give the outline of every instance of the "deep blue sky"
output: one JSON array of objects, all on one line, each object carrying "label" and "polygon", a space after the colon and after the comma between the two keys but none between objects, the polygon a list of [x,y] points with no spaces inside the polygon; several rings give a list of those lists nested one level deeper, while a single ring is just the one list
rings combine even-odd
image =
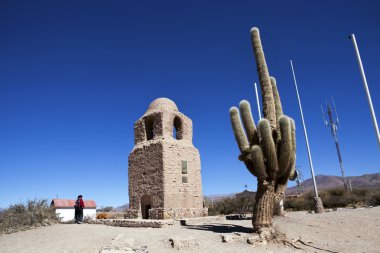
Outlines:
[{"label": "deep blue sky", "polygon": [[[180,110],[194,121],[194,144],[200,151],[202,163],[203,189],[205,195],[242,191],[246,183],[251,191],[256,188],[256,180],[237,159],[238,152],[229,121],[229,108],[244,98],[255,103],[253,85],[258,79],[250,41],[250,28],[257,25],[260,29],[270,73],[277,79],[285,113],[297,120],[297,162],[306,178],[310,178],[310,173],[301,122],[289,62],[291,58],[294,63],[302,100],[316,174],[341,175],[333,141],[321,118],[320,104],[334,95],[341,123],[338,133],[347,176],[380,172],[380,154],[352,44],[347,35],[356,33],[375,109],[380,114],[380,87],[379,83],[380,35],[379,1],[30,1],[0,0],[0,206],[36,198],[75,198],[80,192],[86,198],[96,200],[99,206],[120,205],[128,202],[128,155],[133,146],[133,124],[145,111],[152,100],[159,97],[168,97],[176,102]],[[253,115],[257,120],[256,106]]]}]

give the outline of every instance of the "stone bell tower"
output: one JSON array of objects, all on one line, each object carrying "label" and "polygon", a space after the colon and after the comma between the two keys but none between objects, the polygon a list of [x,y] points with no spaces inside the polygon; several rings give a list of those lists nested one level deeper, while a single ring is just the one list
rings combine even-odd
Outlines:
[{"label": "stone bell tower", "polygon": [[207,208],[203,208],[203,202],[201,178],[201,165],[199,152],[192,144],[192,121],[178,110],[177,106],[172,100],[165,98],[158,98],[152,102],[143,116],[135,122],[134,128],[135,144],[129,156],[129,198],[130,208],[127,212],[128,218],[162,219],[207,216]]}]

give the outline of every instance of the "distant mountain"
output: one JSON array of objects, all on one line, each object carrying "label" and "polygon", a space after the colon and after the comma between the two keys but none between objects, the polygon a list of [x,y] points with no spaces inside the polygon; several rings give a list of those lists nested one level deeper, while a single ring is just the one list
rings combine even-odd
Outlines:
[{"label": "distant mountain", "polygon": [[128,203],[121,206],[115,207],[111,210],[114,212],[123,212],[127,209],[129,208],[129,204]]},{"label": "distant mountain", "polygon": [[[375,173],[373,174],[365,174],[361,176],[353,176],[349,177],[351,182],[352,188],[380,188],[380,173]],[[315,177],[318,190],[322,189],[326,189],[338,187],[343,187],[344,185],[341,176],[334,176],[318,175]],[[313,189],[313,182],[311,178],[304,181],[303,184],[304,191],[308,191]],[[287,195],[298,194],[298,189],[296,185],[287,189],[286,192]]]}]

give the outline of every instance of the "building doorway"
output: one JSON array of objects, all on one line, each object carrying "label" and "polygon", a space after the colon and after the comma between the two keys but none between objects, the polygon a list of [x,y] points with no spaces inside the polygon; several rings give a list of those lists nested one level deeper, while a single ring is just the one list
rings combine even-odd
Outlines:
[{"label": "building doorway", "polygon": [[142,218],[145,219],[149,219],[149,211],[151,208],[152,207],[151,198],[150,196],[144,195],[145,196],[141,197],[141,210]]}]

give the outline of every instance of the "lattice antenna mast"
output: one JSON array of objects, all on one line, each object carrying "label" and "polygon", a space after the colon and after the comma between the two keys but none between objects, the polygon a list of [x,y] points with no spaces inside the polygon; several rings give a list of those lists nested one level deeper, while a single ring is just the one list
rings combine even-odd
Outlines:
[{"label": "lattice antenna mast", "polygon": [[334,100],[332,97],[332,102],[333,106],[332,107],[328,101],[326,101],[326,103],[328,120],[326,120],[324,111],[322,106],[321,104],[322,114],[325,126],[330,129],[334,140],[337,152],[340,168],[342,176],[342,180],[347,191],[352,191],[352,187],[351,184],[350,179],[345,176],[341,154],[338,140],[337,133],[339,122],[339,120]]}]

